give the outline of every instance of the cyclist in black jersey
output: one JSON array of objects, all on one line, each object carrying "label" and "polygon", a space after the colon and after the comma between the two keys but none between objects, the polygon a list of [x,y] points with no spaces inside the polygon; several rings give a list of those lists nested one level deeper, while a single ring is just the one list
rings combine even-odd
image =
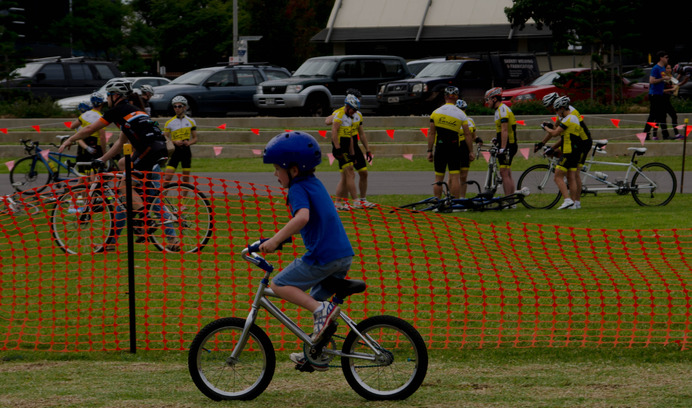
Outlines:
[{"label": "cyclist in black jersey", "polygon": [[[161,213],[157,209],[158,205],[161,174],[161,167],[167,159],[167,149],[164,135],[158,126],[145,112],[129,103],[128,99],[133,93],[131,82],[123,79],[110,81],[106,86],[107,100],[110,109],[97,121],[83,128],[74,135],[64,141],[58,150],[61,152],[75,142],[113,123],[120,129],[120,136],[110,149],[98,159],[94,160],[94,164],[103,168],[103,164],[120,152],[124,144],[129,141],[133,146],[132,163],[134,169],[147,172],[145,183],[145,194],[149,203],[153,203],[153,212]],[[116,233],[111,242],[107,242],[104,246],[96,248],[95,252],[103,252],[115,249],[115,242],[125,222],[126,215],[124,211],[116,211]],[[167,250],[173,252],[181,251],[179,241],[175,236],[175,231],[169,228],[165,230],[168,241]],[[138,194],[133,193],[133,209],[136,215],[140,214],[144,204]]]}]

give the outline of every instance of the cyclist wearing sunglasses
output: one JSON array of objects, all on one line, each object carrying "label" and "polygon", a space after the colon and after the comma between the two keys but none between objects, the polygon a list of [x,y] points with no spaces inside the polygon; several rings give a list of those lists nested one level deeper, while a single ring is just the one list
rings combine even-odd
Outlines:
[{"label": "cyclist wearing sunglasses", "polygon": [[188,104],[187,98],[181,96],[177,96],[172,99],[172,105],[176,115],[165,123],[164,128],[164,133],[165,137],[173,142],[175,149],[171,156],[166,168],[166,181],[170,180],[178,165],[181,164],[183,175],[182,181],[186,182],[189,180],[189,176],[191,169],[191,151],[190,146],[197,142],[196,122],[191,118],[186,115]]}]

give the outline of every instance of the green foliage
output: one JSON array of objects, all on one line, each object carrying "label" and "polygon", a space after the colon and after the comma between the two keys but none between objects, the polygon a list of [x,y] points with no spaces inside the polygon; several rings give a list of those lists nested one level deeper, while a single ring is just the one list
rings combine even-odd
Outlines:
[{"label": "green foliage", "polygon": [[16,98],[0,102],[0,115],[7,117],[26,118],[65,117],[65,112],[49,98],[36,99],[30,98]]}]

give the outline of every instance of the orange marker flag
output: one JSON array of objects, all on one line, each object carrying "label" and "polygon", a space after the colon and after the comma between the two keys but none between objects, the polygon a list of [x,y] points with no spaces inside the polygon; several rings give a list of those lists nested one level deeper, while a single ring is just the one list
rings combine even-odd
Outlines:
[{"label": "orange marker flag", "polygon": [[13,168],[15,163],[15,161],[7,161],[9,162],[5,162],[5,164],[10,172]]},{"label": "orange marker flag", "polygon": [[71,122],[63,122],[65,126],[65,127],[70,128],[71,126]]},{"label": "orange marker flag", "polygon": [[327,131],[325,130],[319,130],[318,132],[320,136],[323,136],[321,137],[326,138]]},{"label": "orange marker flag", "polygon": [[423,136],[428,137],[428,134],[429,128],[420,128],[420,131],[425,135]]},{"label": "orange marker flag", "polygon": [[686,138],[689,135],[692,130],[692,126],[688,125],[686,128]]},{"label": "orange marker flag", "polygon": [[225,123],[216,127],[220,129],[222,130],[225,130],[226,129],[226,125]]},{"label": "orange marker flag", "polygon": [[7,128],[0,128],[0,132],[1,132],[5,134],[9,133],[8,132]]},{"label": "orange marker flag", "polygon": [[30,126],[38,132],[40,133],[40,126],[38,125],[32,125],[34,126]]},{"label": "orange marker flag", "polygon": [[617,128],[619,128],[619,124],[621,120],[619,119],[611,119],[612,124]]},{"label": "orange marker flag", "polygon": [[403,154],[403,157],[408,160],[413,161],[413,154]]},{"label": "orange marker flag", "polygon": [[518,124],[524,126],[526,126],[525,121],[523,120],[519,120],[515,122]]},{"label": "orange marker flag", "polygon": [[646,123],[652,127],[652,128],[657,129],[658,129],[658,127],[657,123],[653,122],[648,122]]},{"label": "orange marker flag", "polygon": [[292,130],[290,129],[284,129],[285,132],[288,133],[292,132]]},{"label": "orange marker flag", "polygon": [[557,120],[557,117],[555,116],[550,119],[554,122],[558,121]]},{"label": "orange marker flag", "polygon": [[254,134],[259,135],[260,133],[259,129],[255,128],[251,129],[251,130]]},{"label": "orange marker flag", "polygon": [[635,134],[640,141],[643,146],[646,138],[647,134],[648,133],[641,133]]},{"label": "orange marker flag", "polygon": [[394,139],[394,134],[395,130],[393,129],[389,129],[387,130],[386,131],[386,132],[389,136],[390,138]]}]

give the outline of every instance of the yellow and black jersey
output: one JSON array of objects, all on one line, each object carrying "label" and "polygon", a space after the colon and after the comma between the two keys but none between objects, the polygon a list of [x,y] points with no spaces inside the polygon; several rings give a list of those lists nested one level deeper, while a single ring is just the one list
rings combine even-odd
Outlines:
[{"label": "yellow and black jersey", "polygon": [[182,118],[178,118],[177,116],[172,118],[166,122],[164,128],[164,132],[169,132],[172,141],[183,140],[189,140],[191,137],[192,131],[196,130],[196,122],[191,117],[185,116]]},{"label": "yellow and black jersey", "polygon": [[517,144],[516,131],[516,119],[513,113],[510,108],[503,104],[500,105],[495,112],[494,117],[498,141],[501,139],[502,123],[507,123],[508,133],[508,144]]},{"label": "yellow and black jersey", "polygon": [[[98,121],[102,116],[102,112],[92,109],[81,114],[78,119],[80,123],[80,128],[83,128],[89,125]],[[100,132],[96,131],[87,137],[94,137],[98,139],[99,133]]]},{"label": "yellow and black jersey", "polygon": [[462,125],[466,124],[468,127],[468,118],[464,112],[457,108],[455,104],[447,103],[434,111],[430,117],[430,121],[435,125],[436,135],[435,143],[439,145],[451,142],[457,143],[466,140],[462,130]]},{"label": "yellow and black jersey", "polygon": [[571,113],[560,120],[559,126],[563,129],[562,136],[562,153],[567,154],[576,153],[575,149],[577,148],[578,144],[582,139],[582,136],[585,136],[578,117]]},{"label": "yellow and black jersey", "polygon": [[583,130],[583,134],[581,136],[582,140],[585,141],[591,140],[591,136],[589,131],[584,122],[582,117],[577,109],[570,105],[569,107],[570,111],[570,114],[576,116],[578,120],[579,118],[580,126],[581,126]]},{"label": "yellow and black jersey", "polygon": [[[355,145],[357,146],[358,140],[358,132],[359,128],[363,123],[363,116],[358,110],[351,119],[351,136],[354,140]],[[333,119],[336,120],[337,116],[341,117],[346,116],[344,112],[344,105],[333,112],[332,115]],[[345,126],[342,121],[342,127]],[[341,129],[340,131],[340,138],[341,136]]]},{"label": "yellow and black jersey", "polygon": [[333,118],[334,123],[339,123],[340,125],[338,133],[340,139],[352,138],[358,136],[358,127],[362,124],[363,120],[362,114],[358,111],[355,112],[352,117],[347,116],[343,107],[334,111]]}]

